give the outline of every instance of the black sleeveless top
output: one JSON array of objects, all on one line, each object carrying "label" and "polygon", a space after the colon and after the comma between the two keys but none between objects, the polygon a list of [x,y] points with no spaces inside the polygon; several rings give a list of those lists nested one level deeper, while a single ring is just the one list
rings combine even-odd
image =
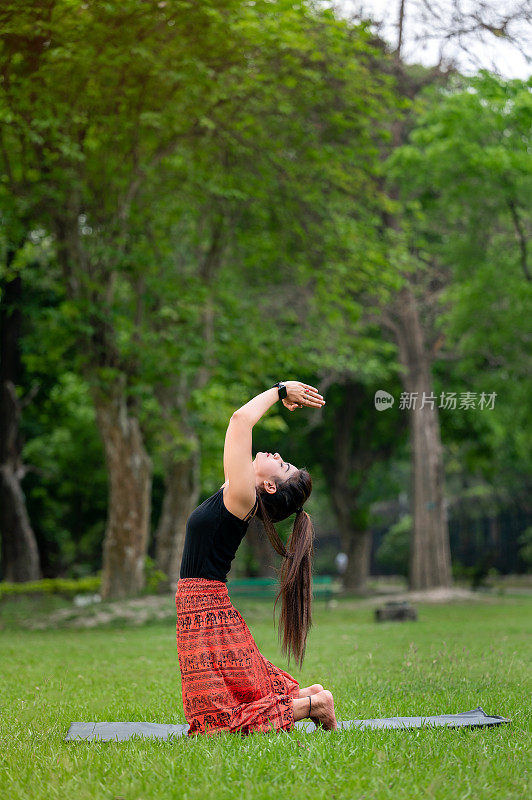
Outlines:
[{"label": "black sleeveless top", "polygon": [[223,486],[215,494],[208,498],[193,511],[187,521],[184,549],[180,569],[180,578],[195,578],[199,577],[226,582],[230,567],[258,504],[258,499],[244,520],[237,517],[226,508],[223,499]]}]

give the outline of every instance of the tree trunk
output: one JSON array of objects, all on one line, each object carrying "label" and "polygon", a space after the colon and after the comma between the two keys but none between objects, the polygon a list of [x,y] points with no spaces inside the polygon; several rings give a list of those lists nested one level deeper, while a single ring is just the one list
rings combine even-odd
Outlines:
[{"label": "tree trunk", "polygon": [[168,465],[165,477],[165,491],[160,518],[156,533],[156,552],[155,556],[157,567],[167,575],[170,590],[176,592],[186,531],[186,524],[189,516],[196,506],[200,491],[199,468],[200,464],[199,453],[195,450],[187,460],[173,462]]},{"label": "tree trunk", "polygon": [[432,377],[417,306],[411,287],[407,286],[400,291],[394,314],[401,363],[405,368],[402,378],[405,391],[416,398],[409,411],[412,455],[411,496],[413,527],[410,551],[409,588],[413,590],[452,585],[451,557],[446,507],[444,501],[444,472],[437,400],[432,394]]},{"label": "tree trunk", "polygon": [[369,576],[371,533],[361,527],[358,503],[359,491],[352,488],[351,483],[353,472],[362,470],[353,433],[363,394],[354,383],[346,382],[341,404],[335,409],[334,426],[334,470],[324,470],[331,495],[332,504],[336,514],[343,552],[348,556],[347,568],[343,580],[344,588],[360,593],[365,593]]},{"label": "tree trunk", "polygon": [[275,577],[275,561],[277,556],[271,545],[264,528],[262,521],[254,516],[250,522],[246,535],[246,538],[252,553],[258,564],[258,577]]},{"label": "tree trunk", "polygon": [[[21,484],[25,471],[21,458],[22,442],[19,429],[21,413],[21,406],[16,391],[20,370],[20,349],[19,345],[22,317],[20,307],[22,288],[22,279],[18,276],[4,284],[0,313],[0,530],[2,542],[2,562],[3,580],[21,582],[41,579],[40,563],[36,540],[28,516],[25,499]],[[7,260],[12,261],[12,254]]]},{"label": "tree trunk", "polygon": [[[338,472],[333,479],[334,483],[330,486],[333,505],[336,513],[342,550],[348,557],[346,572],[343,577],[343,589],[362,594],[366,593],[370,567],[371,539],[371,531],[358,528],[356,521],[356,511],[358,503],[357,493],[349,488],[349,477],[350,473],[343,478]],[[341,465],[341,458],[337,463]]]},{"label": "tree trunk", "polygon": [[372,538],[370,530],[358,531],[350,529],[348,537],[342,537],[342,548],[348,559],[346,572],[343,578],[343,588],[348,591],[355,592],[358,594],[366,594],[368,590],[367,584],[370,570],[370,566],[371,544]]},{"label": "tree trunk", "polygon": [[138,420],[129,413],[125,392],[125,378],[120,376],[109,395],[94,389],[93,394],[97,422],[104,446],[109,479],[109,492],[108,515],[103,551],[102,587],[101,592],[103,598],[121,598],[137,594],[144,586],[144,568],[149,536],[152,463],[145,450]]}]

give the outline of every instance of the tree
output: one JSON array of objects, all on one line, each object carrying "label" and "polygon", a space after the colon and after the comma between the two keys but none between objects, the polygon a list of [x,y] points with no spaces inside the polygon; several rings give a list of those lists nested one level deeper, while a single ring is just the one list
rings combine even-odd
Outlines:
[{"label": "tree", "polygon": [[[386,182],[386,188],[392,201],[382,216],[385,236],[389,244],[389,256],[403,279],[401,287],[389,303],[383,304],[375,316],[398,344],[403,371],[405,393],[422,398],[433,398],[432,364],[442,342],[431,327],[438,295],[442,288],[437,276],[431,274],[416,243],[412,243],[403,227],[404,221],[397,188],[392,179]],[[444,475],[440,426],[437,408],[429,402],[421,408],[410,407],[412,463],[411,501],[413,522],[409,587],[416,589],[450,584],[452,580],[448,526],[444,492]],[[526,5],[517,2],[502,11],[486,2],[472,9],[466,3],[454,2],[450,11],[440,3],[429,3],[419,0],[424,40],[433,35],[445,44],[454,43],[464,52],[472,52],[471,36],[495,35],[504,37],[515,46],[522,42],[520,23],[530,21]],[[412,100],[428,83],[445,84],[448,75],[455,71],[455,60],[446,58],[445,48],[441,49],[438,63],[432,70],[406,66],[404,59],[409,13],[416,3],[399,0],[397,7],[396,39],[393,46],[395,75],[399,92],[407,100]],[[411,122],[411,116],[406,114],[391,125],[393,150],[405,142]]]},{"label": "tree", "polygon": [[528,243],[532,191],[530,155],[528,145],[531,114],[530,81],[504,80],[485,72],[471,79],[456,78],[448,91],[428,91],[419,101],[418,120],[407,141],[395,154],[391,162],[402,196],[410,239],[424,258],[430,257],[433,277],[437,275],[440,287],[435,325],[443,379],[450,368],[455,379],[462,379],[481,405],[467,412],[471,422],[465,426],[455,425],[456,436],[470,443],[470,459],[476,451],[476,462],[486,476],[500,487],[507,473],[507,489],[526,498],[526,477],[532,470],[526,432],[530,425],[531,408],[526,379],[531,372],[529,322],[532,304]]},{"label": "tree", "polygon": [[[218,450],[229,415],[257,389],[256,375],[273,382],[280,369],[309,374],[309,357],[316,358],[316,344],[312,335],[305,341],[318,261],[338,258],[348,239],[341,206],[347,190],[365,199],[371,189],[364,162],[371,157],[377,122],[385,111],[380,99],[387,97],[387,85],[367,64],[377,55],[364,29],[353,30],[326,14],[303,17],[299,8],[296,15],[261,23],[260,44],[246,73],[237,75],[229,93],[233,101],[212,112],[210,134],[204,149],[194,152],[186,168],[173,155],[164,160],[171,168],[153,184],[144,206],[152,210],[150,241],[156,243],[159,266],[144,288],[153,280],[160,288],[148,293],[159,299],[144,314],[146,334],[158,349],[158,356],[144,367],[163,411],[148,422],[164,461],[166,492],[157,533],[157,562],[175,584],[188,514],[196,503],[199,490],[199,450],[205,451],[205,430],[218,433]],[[175,228],[178,247],[170,244],[163,231]],[[239,110],[243,90],[248,94],[244,115]],[[176,259],[186,277],[186,286],[176,273]],[[179,184],[181,193],[169,204],[167,199]],[[232,401],[227,399],[223,387],[231,385]],[[270,48],[280,48],[274,61]]]},{"label": "tree", "polygon": [[[1,556],[3,579],[10,581],[26,581],[39,579],[41,575],[39,554],[35,537],[28,514],[21,483],[26,471],[22,458],[22,439],[20,428],[22,404],[19,392],[21,381],[21,352],[23,289],[22,270],[14,265],[18,249],[8,240],[4,245],[6,261],[0,272],[0,530],[2,547]],[[31,400],[31,393],[24,401]]]},{"label": "tree", "polygon": [[396,409],[383,412],[375,409],[374,398],[376,389],[381,385],[377,374],[388,383],[393,377],[393,365],[388,365],[383,351],[379,369],[375,369],[373,381],[359,369],[359,380],[347,375],[338,378],[327,393],[327,406],[323,410],[323,423],[312,436],[338,522],[338,531],[341,541],[342,550],[348,557],[348,565],[344,580],[344,588],[361,593],[365,593],[370,572],[371,537],[370,524],[370,499],[368,492],[372,468],[378,463],[389,463],[391,457],[397,450],[400,440],[404,437],[405,417]]},{"label": "tree", "polygon": [[[159,408],[183,446],[175,447],[170,435],[160,437],[168,494],[159,529],[160,561],[177,561],[168,520],[181,516],[180,532],[199,483],[187,476],[197,474],[197,412],[217,364],[214,331],[214,282],[225,260],[240,253],[242,266],[256,245],[244,227],[251,217],[263,234],[259,246],[279,273],[284,269],[275,249],[288,261],[311,226],[315,238],[327,213],[327,195],[333,185],[337,207],[341,190],[365,188],[364,170],[342,172],[334,150],[342,145],[342,157],[364,155],[347,131],[361,129],[364,149],[372,146],[371,126],[380,93],[359,89],[370,75],[365,62],[373,58],[367,37],[354,32],[327,12],[313,14],[306,5],[213,3],[190,7],[171,0],[164,4],[108,3],[104,6],[56,1],[48,6],[8,4],[3,18],[2,59],[4,78],[1,100],[5,126],[3,154],[10,196],[27,209],[29,223],[42,225],[53,234],[66,292],[64,311],[69,313],[77,340],[77,368],[90,387],[109,471],[109,513],[104,549],[103,594],[107,597],[132,593],[142,586],[143,557],[147,546],[152,466],[139,422],[152,375]],[[165,381],[144,366],[162,353],[157,337],[161,325],[147,335],[142,322],[168,307],[157,300],[150,308],[146,297],[160,298],[171,279],[148,256],[149,236],[160,229],[154,214],[163,209],[179,213],[178,222],[160,249],[167,255],[172,248],[175,291],[182,292],[186,278],[203,299],[193,311],[193,325],[183,328],[179,314],[173,318],[183,338],[171,354],[184,354],[195,377],[182,364],[176,380]],[[290,213],[299,204],[298,188],[307,186],[301,212],[283,222],[278,212]],[[209,199],[206,216],[193,194],[201,189]],[[258,336],[240,355],[245,358],[264,341]],[[189,494],[180,512],[174,501],[176,492]],[[272,202],[271,189],[279,191],[283,203]],[[181,397],[177,406],[172,400],[177,388]],[[347,53],[360,56],[345,63]]]}]

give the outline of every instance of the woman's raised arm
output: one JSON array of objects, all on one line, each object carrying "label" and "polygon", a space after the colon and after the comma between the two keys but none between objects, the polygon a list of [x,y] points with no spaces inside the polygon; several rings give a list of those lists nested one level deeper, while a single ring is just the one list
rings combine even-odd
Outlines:
[{"label": "woman's raised arm", "polygon": [[[287,395],[283,403],[292,410],[291,406],[296,407],[307,406],[316,408],[320,408],[325,402],[323,398],[316,388],[298,381],[284,381],[287,391]],[[247,403],[235,412],[233,416],[237,415],[245,417],[253,427],[264,414],[279,398],[279,391],[277,387],[273,387],[260,394],[253,398]]]},{"label": "woman's raised arm", "polygon": [[[252,428],[269,408],[279,400],[279,392],[277,387],[273,387],[258,395],[233,413],[227,429],[224,448],[224,470],[225,480],[229,482],[229,487],[226,493],[234,504],[247,510],[254,504],[256,495],[255,474],[253,466],[252,441]],[[325,402],[315,388],[298,381],[286,381],[287,396],[283,401],[290,410],[303,405],[319,409]]]}]

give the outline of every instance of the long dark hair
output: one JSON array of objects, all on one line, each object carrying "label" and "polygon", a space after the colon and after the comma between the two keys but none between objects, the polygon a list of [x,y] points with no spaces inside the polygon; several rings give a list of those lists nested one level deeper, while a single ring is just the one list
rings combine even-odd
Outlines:
[{"label": "long dark hair", "polygon": [[287,518],[303,505],[312,492],[312,479],[307,469],[299,469],[298,474],[283,481],[273,478],[277,488],[275,493],[268,493],[261,487],[257,489],[258,505],[256,515],[262,520],[267,535],[274,549],[284,557],[279,573],[280,590],[276,597],[274,605],[274,620],[277,601],[282,596],[282,603],[279,624],[279,637],[281,644],[281,652],[288,657],[288,663],[292,653],[301,670],[306,647],[307,634],[312,624],[312,564],[314,533],[311,517],[303,510],[296,514],[292,532],[285,547],[275,528],[273,523]]}]

